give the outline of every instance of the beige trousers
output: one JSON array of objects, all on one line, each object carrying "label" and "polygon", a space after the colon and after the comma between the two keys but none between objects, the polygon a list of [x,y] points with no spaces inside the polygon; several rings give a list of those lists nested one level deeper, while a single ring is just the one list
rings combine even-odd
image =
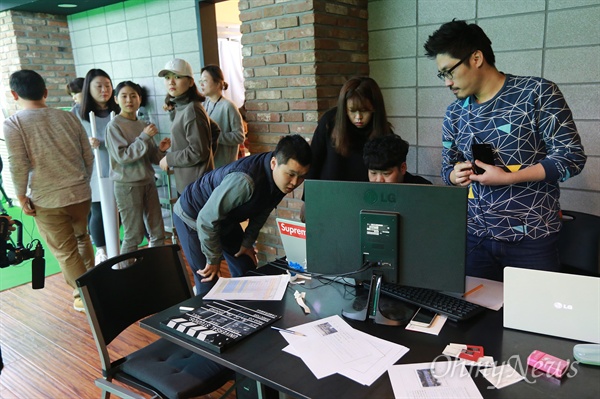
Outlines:
[{"label": "beige trousers", "polygon": [[91,205],[91,200],[60,208],[44,208],[34,204],[36,212],[35,221],[41,236],[58,262],[66,282],[74,289],[73,294],[74,298],[78,298],[79,294],[76,284],[76,279],[94,266],[94,254],[88,230],[88,217]]}]

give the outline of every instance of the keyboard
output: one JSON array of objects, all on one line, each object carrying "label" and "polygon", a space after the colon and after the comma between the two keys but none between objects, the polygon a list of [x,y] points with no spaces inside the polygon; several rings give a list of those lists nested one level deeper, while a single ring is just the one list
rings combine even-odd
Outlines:
[{"label": "keyboard", "polygon": [[396,284],[383,282],[381,288],[381,294],[428,309],[436,313],[447,316],[450,319],[456,321],[463,321],[471,318],[482,312],[485,308],[481,306],[431,289],[402,286]]}]

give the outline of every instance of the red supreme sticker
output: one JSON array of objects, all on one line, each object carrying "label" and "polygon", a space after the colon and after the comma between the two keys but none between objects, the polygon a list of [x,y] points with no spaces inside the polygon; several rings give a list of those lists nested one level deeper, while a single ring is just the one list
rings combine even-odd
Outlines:
[{"label": "red supreme sticker", "polygon": [[290,224],[283,222],[278,222],[279,226],[279,229],[281,233],[282,234],[299,238],[304,239],[306,239],[306,231],[305,227],[302,227]]}]

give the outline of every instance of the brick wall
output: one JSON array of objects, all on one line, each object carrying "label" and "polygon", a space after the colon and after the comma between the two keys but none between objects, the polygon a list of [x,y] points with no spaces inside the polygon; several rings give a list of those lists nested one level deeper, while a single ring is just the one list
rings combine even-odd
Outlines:
[{"label": "brick wall", "polygon": [[[335,105],[340,88],[347,79],[356,75],[369,75],[368,60],[367,0],[287,0],[240,0],[239,4],[242,36],[247,116],[248,120],[250,149],[252,153],[271,151],[282,135],[298,133],[310,140],[320,117],[326,110]],[[283,254],[274,219],[275,216],[298,219],[302,192],[301,187],[282,201],[262,230],[257,245],[260,260],[270,260]]]},{"label": "brick wall", "polygon": [[[66,16],[10,11],[0,13],[0,59],[2,84],[8,91],[9,85],[9,75],[15,71],[25,69],[35,70],[45,79],[49,94],[47,100],[48,106],[55,107],[70,106],[72,101],[65,91],[65,86],[75,75],[74,61]],[[12,97],[7,97],[6,106],[10,114],[14,113],[17,109]]]}]

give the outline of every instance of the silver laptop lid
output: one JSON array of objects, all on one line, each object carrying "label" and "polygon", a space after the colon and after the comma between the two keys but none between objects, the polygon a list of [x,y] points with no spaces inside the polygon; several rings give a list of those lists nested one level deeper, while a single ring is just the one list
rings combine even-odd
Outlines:
[{"label": "silver laptop lid", "polygon": [[522,330],[588,342],[600,343],[600,278],[519,268],[507,267],[504,270],[504,327]]},{"label": "silver laptop lid", "polygon": [[305,271],[307,270],[306,250],[306,228],[304,223],[287,219],[277,218],[276,221],[288,263],[291,268],[299,269],[300,268]]}]

